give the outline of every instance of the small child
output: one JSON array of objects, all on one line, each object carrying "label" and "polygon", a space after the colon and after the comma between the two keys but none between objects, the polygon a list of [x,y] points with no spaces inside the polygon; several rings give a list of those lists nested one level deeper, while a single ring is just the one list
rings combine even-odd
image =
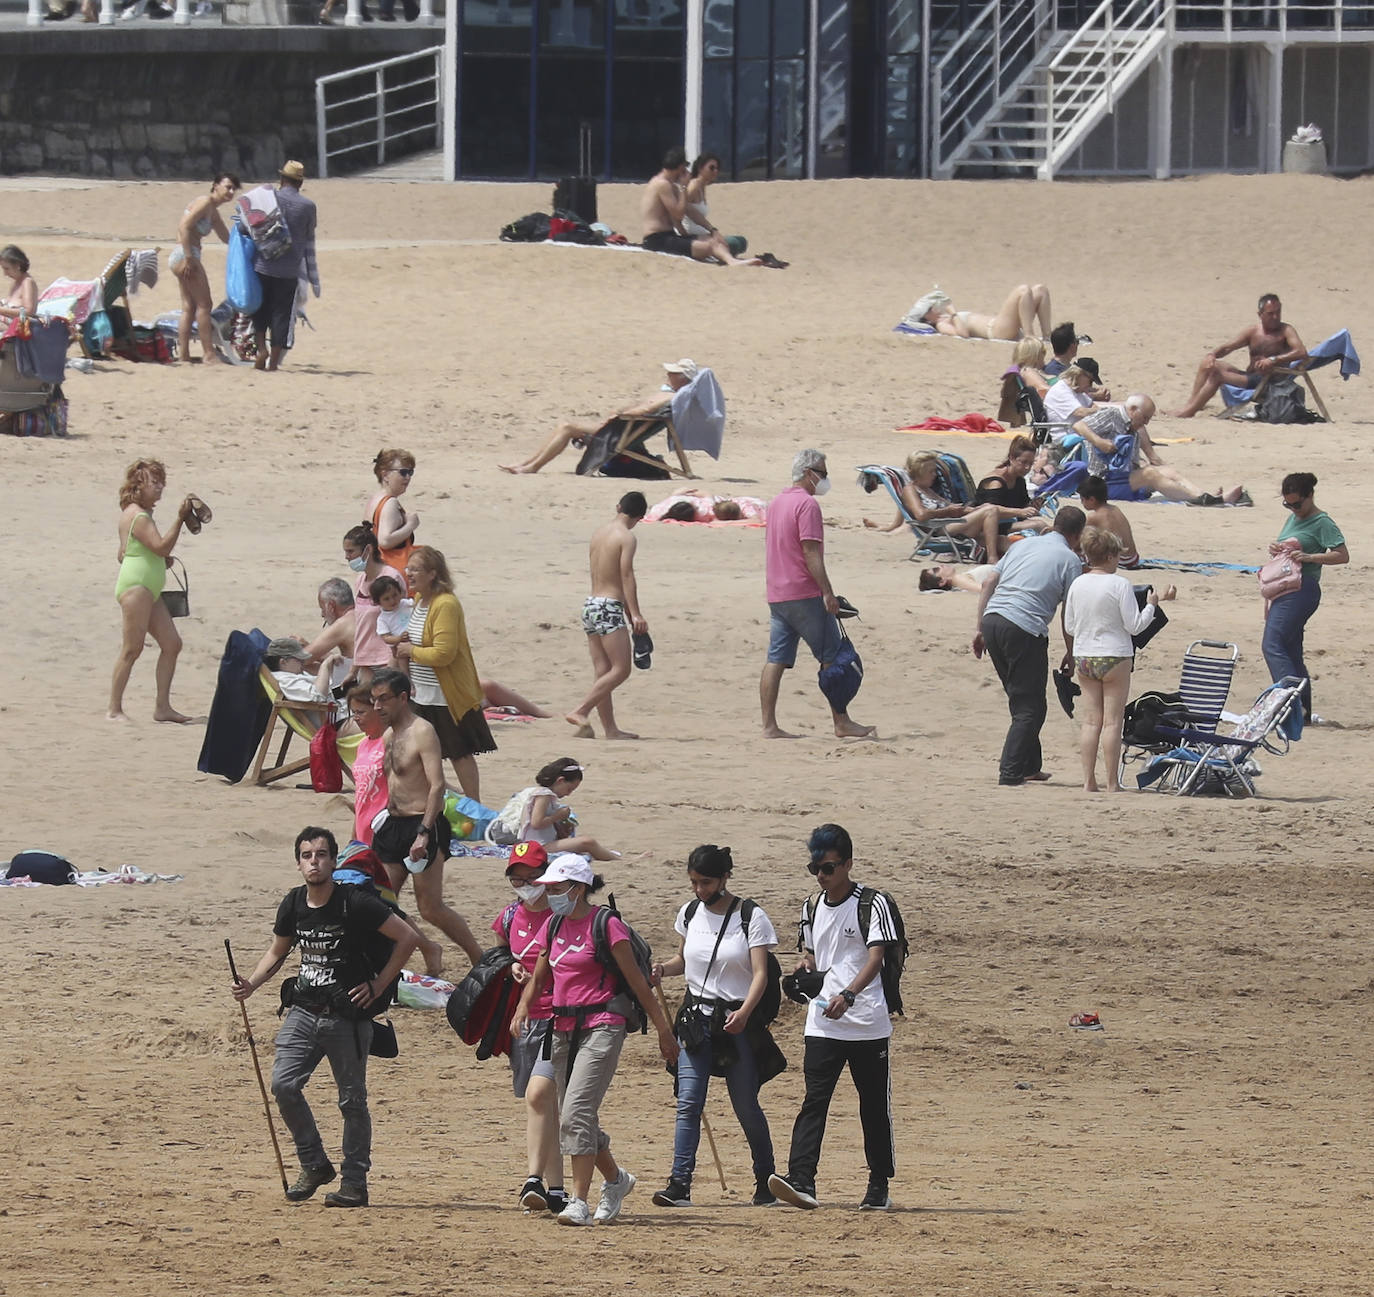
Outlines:
[{"label": "small child", "polygon": [[[379,609],[376,626],[378,635],[386,644],[394,646],[408,639],[407,630],[414,606],[413,599],[406,597],[403,589],[393,577],[383,575],[374,580],[369,587],[369,596]],[[392,666],[409,674],[407,661],[396,657],[393,652]]]}]

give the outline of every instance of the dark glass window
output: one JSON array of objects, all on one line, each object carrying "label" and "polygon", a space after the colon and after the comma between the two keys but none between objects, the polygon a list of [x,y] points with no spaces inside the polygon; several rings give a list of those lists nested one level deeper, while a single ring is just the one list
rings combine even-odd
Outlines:
[{"label": "dark glass window", "polygon": [[622,179],[643,181],[659,170],[664,152],[670,147],[681,142],[683,134],[683,72],[681,59],[674,63],[616,58],[613,69],[611,158],[614,175]]},{"label": "dark glass window", "polygon": [[704,54],[707,59],[732,56],[734,52],[734,35],[735,31],[734,0],[706,0],[703,23],[703,40]]},{"label": "dark glass window", "polygon": [[771,178],[801,178],[805,176],[806,158],[806,106],[805,63],[803,59],[774,60],[772,86]]},{"label": "dark glass window", "polygon": [[529,149],[530,59],[465,56],[461,64],[460,145],[458,164],[461,175],[484,177],[526,177],[529,173]]},{"label": "dark glass window", "polygon": [[722,177],[730,177],[736,170],[733,123],[734,117],[733,69],[730,60],[712,59],[705,62],[703,72],[701,136],[703,147],[719,154],[722,161]]},{"label": "dark glass window", "polygon": [[808,0],[773,0],[773,48],[772,53],[774,58],[801,58],[805,56],[808,34]]},{"label": "dark glass window", "polygon": [[542,48],[555,47],[593,49],[605,49],[605,10],[603,0],[542,0],[540,7],[540,42]]},{"label": "dark glass window", "polygon": [[735,29],[736,52],[739,58],[767,58],[769,51],[769,39],[770,23],[769,0],[745,0],[735,7]]},{"label": "dark glass window", "polygon": [[601,174],[604,168],[605,86],[605,59],[603,53],[549,53],[541,50],[536,96],[535,149],[537,177],[554,178],[579,173],[579,128],[583,121],[590,123],[592,131],[592,174]]},{"label": "dark glass window", "polygon": [[768,178],[769,85],[769,66],[766,60],[740,60],[736,66],[736,177],[743,180]]},{"label": "dark glass window", "polygon": [[462,27],[462,48],[465,56],[480,53],[529,54],[533,7],[532,0],[490,0],[485,3],[466,3],[463,8]]}]

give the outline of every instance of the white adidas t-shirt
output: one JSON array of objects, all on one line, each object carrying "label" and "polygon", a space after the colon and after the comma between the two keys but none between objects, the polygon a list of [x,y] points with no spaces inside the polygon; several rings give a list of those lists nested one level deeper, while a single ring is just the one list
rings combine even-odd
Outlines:
[{"label": "white adidas t-shirt", "polygon": [[[776,930],[761,907],[754,908],[747,937],[742,928],[742,900],[732,912],[713,965],[709,962],[724,915],[714,913],[699,903],[689,924],[685,918],[689,903],[680,910],[675,922],[675,930],[684,937],[685,978],[689,989],[695,998],[740,1002],[747,998],[753,977],[750,951],[752,947],[774,948],[778,941]],[[707,978],[708,964],[712,970]]]},{"label": "white adidas t-shirt", "polygon": [[855,1003],[838,1020],[825,1017],[823,1011],[831,998],[850,985],[864,967],[871,946],[896,939],[896,930],[889,906],[882,896],[874,891],[869,932],[859,933],[858,906],[859,886],[855,885],[846,899],[833,906],[821,896],[815,903],[815,914],[808,926],[804,906],[802,935],[806,948],[813,952],[816,968],[826,973],[821,994],[808,1007],[805,1035],[844,1040],[865,1040],[889,1038],[892,1029],[880,973],[856,997]]}]

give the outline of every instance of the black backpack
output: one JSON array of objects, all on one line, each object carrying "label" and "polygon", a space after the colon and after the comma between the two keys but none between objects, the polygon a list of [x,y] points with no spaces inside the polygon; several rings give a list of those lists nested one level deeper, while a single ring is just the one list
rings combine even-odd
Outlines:
[{"label": "black backpack", "polygon": [[[596,908],[592,927],[594,955],[603,968],[603,985],[608,973],[616,990],[611,998],[597,1008],[626,1017],[628,1031],[648,1032],[648,1014],[628,986],[616,962],[608,937],[609,918],[613,915],[625,923],[634,960],[646,982],[652,982],[652,952],[649,943],[625,920],[616,907],[614,894],[609,894],[606,904]],[[555,916],[550,922],[545,939],[549,950],[562,923],[562,916]]]},{"label": "black backpack", "polygon": [[550,217],[544,212],[535,212],[517,219],[502,228],[499,237],[501,241],[516,242],[543,242],[549,238]]},{"label": "black backpack", "polygon": [[1170,730],[1182,730],[1191,727],[1192,717],[1182,695],[1176,692],[1148,691],[1126,705],[1123,715],[1123,740],[1130,746],[1149,746],[1173,743],[1172,736],[1159,734],[1161,725]]},{"label": "black backpack", "polygon": [[[884,958],[881,974],[882,985],[889,1013],[904,1017],[900,983],[910,949],[905,933],[904,922],[896,902],[890,893],[869,887],[859,886],[857,914],[860,932],[866,934],[871,926],[874,897],[881,895],[886,902],[893,921],[894,937],[884,943]],[[805,945],[802,930],[811,926],[816,909],[825,894],[819,892],[804,903],[803,916],[798,933],[798,950],[805,950]]]},{"label": "black backpack", "polygon": [[1318,413],[1307,409],[1304,392],[1293,378],[1272,378],[1257,404],[1256,412],[1258,420],[1270,424],[1306,424],[1324,421]]},{"label": "black backpack", "polygon": [[446,1007],[447,1022],[465,1043],[477,1046],[477,1060],[509,1053],[511,1043],[510,1022],[518,1005],[521,990],[510,973],[517,961],[507,947],[495,947],[486,952],[449,997]]},{"label": "black backpack", "polygon": [[[749,1021],[762,1027],[769,1027],[777,1019],[781,1003],[781,968],[775,955],[770,950],[767,955],[767,983],[764,992]],[[754,900],[745,898],[741,905],[741,926],[747,943],[750,923],[754,914],[759,908]],[[687,906],[683,916],[684,926],[689,925],[700,905],[700,900],[694,899]]]}]

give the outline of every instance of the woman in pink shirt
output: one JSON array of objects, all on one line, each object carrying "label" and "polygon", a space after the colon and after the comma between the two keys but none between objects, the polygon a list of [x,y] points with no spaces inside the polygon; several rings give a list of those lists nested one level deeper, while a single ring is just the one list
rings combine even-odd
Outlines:
[{"label": "woman in pink shirt", "polygon": [[342,545],[344,557],[356,577],[354,607],[355,627],[353,661],[355,677],[361,685],[370,682],[373,670],[392,665],[392,648],[380,638],[377,629],[378,606],[370,596],[370,587],[378,577],[391,576],[404,592],[407,584],[405,575],[381,560],[379,543],[370,523],[365,522],[352,528],[344,535]]},{"label": "woman in pink shirt", "polygon": [[[573,1194],[557,1218],[561,1225],[579,1226],[610,1222],[618,1216],[624,1199],[636,1184],[636,1177],[619,1166],[610,1151],[610,1139],[599,1123],[599,1108],[613,1079],[627,1028],[624,984],[655,1025],[663,1058],[674,1063],[679,1051],[670,1023],[633,958],[627,927],[612,913],[605,924],[610,960],[596,950],[594,930],[599,909],[586,899],[605,885],[583,856],[560,852],[534,882],[543,886],[553,914],[540,955],[511,1024],[512,1036],[521,1037],[540,995],[552,983],[552,1059],[559,1102],[561,1150],[572,1159]],[[604,1177],[599,1204],[593,1215],[587,1204],[594,1165]]]}]

